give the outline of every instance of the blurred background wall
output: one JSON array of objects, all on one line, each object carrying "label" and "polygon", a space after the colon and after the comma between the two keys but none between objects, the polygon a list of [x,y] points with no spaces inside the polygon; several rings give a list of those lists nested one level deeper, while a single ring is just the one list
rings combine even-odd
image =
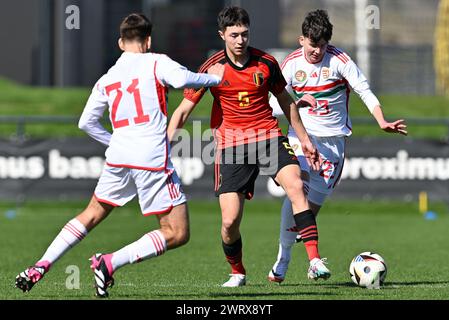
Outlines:
[{"label": "blurred background wall", "polygon": [[[0,55],[0,75],[25,84],[45,86],[91,86],[115,61],[120,54],[117,44],[119,23],[129,12],[145,12],[154,23],[153,36],[153,51],[166,53],[176,60],[192,69],[196,69],[211,51],[221,48],[222,42],[217,34],[216,15],[226,5],[239,5],[247,9],[251,17],[251,45],[272,52],[280,60],[291,50],[297,47],[297,38],[300,32],[300,24],[308,11],[318,8],[327,8],[334,27],[333,44],[346,50],[368,75],[374,90],[379,93],[432,94],[436,93],[434,58],[435,31],[439,5],[439,0],[281,0],[277,1],[265,0],[126,0],[17,0],[2,3],[0,14],[0,39],[3,46]],[[357,24],[357,4],[371,5],[379,9],[379,27],[364,30],[365,43],[361,43],[360,28]],[[65,11],[72,5],[78,6],[80,20],[79,29],[67,29],[66,21],[70,14]],[[361,63],[360,46],[364,46],[366,63]]]}]

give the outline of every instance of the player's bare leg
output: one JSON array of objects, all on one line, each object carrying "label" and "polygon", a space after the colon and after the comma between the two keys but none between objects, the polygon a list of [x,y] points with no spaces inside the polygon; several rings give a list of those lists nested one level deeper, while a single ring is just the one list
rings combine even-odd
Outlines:
[{"label": "player's bare leg", "polygon": [[86,209],[77,216],[76,219],[83,224],[88,231],[90,231],[109,215],[109,214],[114,208],[114,206],[99,201],[94,197],[92,197],[91,200]]},{"label": "player's bare leg", "polygon": [[330,272],[324,264],[324,260],[320,258],[318,250],[318,231],[316,223],[315,216],[309,206],[303,187],[303,183],[300,177],[300,173],[299,166],[293,165],[289,165],[282,168],[278,173],[276,177],[277,182],[283,187],[292,204],[293,215],[296,227],[301,237],[306,249],[310,263],[308,274],[309,279],[316,279],[321,278],[326,279],[330,277]]},{"label": "player's bare leg", "polygon": [[43,256],[35,265],[28,268],[17,275],[15,285],[18,288],[25,292],[30,291],[35,284],[42,279],[45,273],[47,273],[52,265],[69,250],[83,239],[91,229],[92,229],[110,213],[114,207],[108,204],[98,202],[94,196],[91,200],[86,209],[77,216],[66,224],[47,249]]},{"label": "player's bare leg", "polygon": [[306,196],[303,189],[303,182],[300,176],[300,170],[298,165],[291,164],[284,167],[279,171],[275,178],[277,182],[284,190],[292,203],[292,207],[294,214],[302,213],[304,211],[310,210]]},{"label": "player's bare leg", "polygon": [[169,214],[165,214],[158,216],[160,225],[160,230],[164,237],[167,244],[167,250],[173,249],[183,245],[187,243],[190,239],[189,220],[188,208],[186,202],[173,208]]},{"label": "player's bare leg", "polygon": [[225,193],[219,195],[219,200],[222,216],[222,225],[221,229],[222,243],[223,248],[226,258],[232,269],[229,280],[222,285],[224,287],[236,287],[246,285],[246,272],[242,260],[242,242],[239,228],[243,213],[244,202],[245,198],[244,194],[233,192]]},{"label": "player's bare leg", "polygon": [[187,243],[190,237],[189,224],[189,218],[187,204],[183,203],[173,208],[170,213],[162,214],[157,216],[159,220],[160,229],[151,231],[136,241],[122,248],[115,252],[108,254],[97,253],[91,259],[92,262],[91,267],[94,272],[96,295],[100,297],[108,297],[108,288],[112,287],[114,282],[113,275],[118,269],[126,265],[140,262],[155,257],[160,256],[168,250],[176,248]]}]

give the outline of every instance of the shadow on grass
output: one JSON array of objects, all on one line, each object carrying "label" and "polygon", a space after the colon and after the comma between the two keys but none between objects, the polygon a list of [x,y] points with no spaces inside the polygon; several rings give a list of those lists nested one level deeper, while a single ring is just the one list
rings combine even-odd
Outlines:
[{"label": "shadow on grass", "polygon": [[[449,281],[405,281],[391,282],[387,281],[382,287],[382,288],[387,289],[396,289],[399,287],[426,286],[441,285],[448,285],[449,287]],[[323,284],[326,288],[330,288],[337,289],[343,287],[358,287],[352,282],[339,282],[341,283]],[[308,285],[312,285],[310,284],[305,284]]]},{"label": "shadow on grass", "polygon": [[[302,296],[310,296],[337,295],[339,294],[328,292],[279,292],[259,293],[251,292],[253,293],[237,292],[214,292],[212,293],[205,293],[175,294],[171,293],[163,294],[164,293],[157,294],[153,294],[152,297],[167,298],[177,298],[188,297],[193,299],[196,298],[202,299],[206,298],[215,299],[238,298],[249,298],[247,299],[260,298],[265,299],[287,297],[296,296],[299,298]],[[121,297],[125,297],[123,294]]]},{"label": "shadow on grass", "polygon": [[435,285],[449,285],[449,281],[412,281],[410,282],[406,281],[403,281],[399,282],[387,282],[383,285],[386,287],[391,286],[423,286],[430,285],[428,286]]},{"label": "shadow on grass", "polygon": [[250,298],[259,297],[264,297],[268,298],[270,297],[275,298],[273,297],[294,296],[298,296],[299,299],[302,296],[314,296],[333,295],[337,295],[339,294],[328,292],[293,292],[295,293],[289,292],[284,292],[276,293],[270,292],[272,293],[212,293],[208,295],[211,297],[217,298],[236,297],[246,297]]},{"label": "shadow on grass", "polygon": [[[144,295],[140,291],[135,293],[129,293],[112,290],[110,290],[110,300],[123,299],[139,300],[142,299],[159,299],[163,300],[178,299],[182,300],[183,298],[192,300],[199,299],[262,299],[276,299],[291,298],[300,299],[304,297],[310,298],[327,296],[332,297],[344,296],[344,293],[339,293],[337,289],[350,288],[358,289],[353,282],[337,282],[327,284],[321,283],[316,291],[291,291],[291,289],[297,289],[301,287],[307,290],[317,286],[315,283],[295,283],[283,284],[278,287],[281,289],[286,289],[290,292],[262,292],[268,289],[266,285],[255,284],[247,287],[250,289],[260,287],[260,292],[244,292],[246,288],[216,289],[212,289],[216,292],[175,293],[171,292],[161,292]],[[50,299],[61,300],[104,300],[95,297],[93,293],[82,293],[71,295],[63,295],[59,292],[34,294],[27,293],[23,295],[18,294],[8,296],[5,300],[46,300]],[[390,290],[418,286],[430,287],[435,286],[449,286],[449,281],[397,281],[393,282],[386,282],[381,290]],[[273,289],[278,286],[272,285]]]}]

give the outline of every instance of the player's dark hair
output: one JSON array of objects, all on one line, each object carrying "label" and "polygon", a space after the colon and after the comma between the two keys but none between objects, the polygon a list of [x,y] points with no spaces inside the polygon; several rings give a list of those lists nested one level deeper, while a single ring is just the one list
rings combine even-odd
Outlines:
[{"label": "player's dark hair", "polygon": [[250,26],[250,19],[248,14],[246,10],[242,8],[235,6],[231,6],[229,7],[225,7],[219,14],[217,19],[218,25],[220,31],[224,32],[227,27],[232,26]]},{"label": "player's dark hair", "polygon": [[152,24],[150,20],[144,15],[140,13],[134,13],[127,15],[123,20],[120,25],[120,36],[123,40],[128,41],[132,41],[136,40],[142,42],[149,36],[151,36],[152,28]]},{"label": "player's dark hair", "polygon": [[330,23],[327,11],[319,9],[318,10],[312,11],[308,13],[302,25],[302,32],[303,36],[308,38],[314,43],[318,43],[323,38],[327,43],[331,39],[332,35],[333,25]]}]

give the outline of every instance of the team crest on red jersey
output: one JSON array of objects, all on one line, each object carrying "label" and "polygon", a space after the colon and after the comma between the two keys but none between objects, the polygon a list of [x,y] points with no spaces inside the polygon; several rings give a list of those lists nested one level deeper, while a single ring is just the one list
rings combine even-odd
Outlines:
[{"label": "team crest on red jersey", "polygon": [[258,87],[262,85],[264,80],[264,77],[262,72],[256,72],[254,73],[253,74],[253,80],[256,86]]}]

